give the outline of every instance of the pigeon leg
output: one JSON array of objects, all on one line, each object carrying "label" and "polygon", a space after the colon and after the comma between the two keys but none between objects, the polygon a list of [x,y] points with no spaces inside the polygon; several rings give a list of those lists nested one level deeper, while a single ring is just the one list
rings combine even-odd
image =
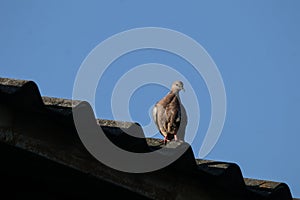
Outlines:
[{"label": "pigeon leg", "polygon": [[167,138],[167,134],[164,138],[164,145],[166,145],[168,140]]},{"label": "pigeon leg", "polygon": [[177,134],[174,134],[174,140],[177,141],[178,139]]}]

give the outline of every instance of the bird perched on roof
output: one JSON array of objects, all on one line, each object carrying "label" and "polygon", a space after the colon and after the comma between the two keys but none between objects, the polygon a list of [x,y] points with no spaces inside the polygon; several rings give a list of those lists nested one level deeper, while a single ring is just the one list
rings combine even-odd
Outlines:
[{"label": "bird perched on roof", "polygon": [[[178,140],[177,134],[180,129],[184,131],[186,125],[187,119],[185,110],[180,100],[179,93],[181,90],[185,91],[183,86],[183,82],[181,81],[175,81],[172,85],[169,93],[159,101],[156,103],[152,111],[153,119],[159,131],[164,137],[164,144],[173,139],[176,141]],[[179,125],[184,125],[182,126]]]}]

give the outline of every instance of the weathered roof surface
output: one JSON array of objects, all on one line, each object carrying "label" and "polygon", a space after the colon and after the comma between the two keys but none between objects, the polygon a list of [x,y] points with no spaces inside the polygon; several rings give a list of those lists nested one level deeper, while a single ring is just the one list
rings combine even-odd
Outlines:
[{"label": "weathered roof surface", "polygon": [[[288,185],[284,183],[243,178],[240,168],[237,164],[222,162],[195,159],[190,147],[178,160],[166,168],[152,172],[138,174],[121,172],[110,168],[104,165],[91,156],[80,141],[73,121],[72,108],[88,104],[84,102],[48,97],[41,97],[37,86],[34,82],[29,81],[0,78],[0,143],[1,155],[0,176],[8,183],[5,191],[11,191],[10,183],[16,191],[31,183],[17,198],[22,198],[28,196],[27,189],[34,187],[43,192],[47,188],[46,192],[57,198],[74,197],[78,199],[98,192],[116,197],[108,191],[115,191],[119,194],[136,199],[148,198],[153,199],[278,199],[283,200],[292,198]],[[138,152],[154,151],[161,148],[161,140],[152,138],[136,138],[128,135],[123,131],[126,129],[137,134],[144,134],[139,124],[128,122],[120,122],[111,120],[95,119],[90,122],[101,126],[108,138],[123,149]],[[15,184],[13,180],[24,183],[25,184]],[[42,173],[44,169],[48,171],[49,175]],[[176,151],[176,148],[169,151]],[[43,184],[47,186],[41,188]],[[64,190],[60,187],[67,188]],[[49,170],[49,166],[53,167]]]}]

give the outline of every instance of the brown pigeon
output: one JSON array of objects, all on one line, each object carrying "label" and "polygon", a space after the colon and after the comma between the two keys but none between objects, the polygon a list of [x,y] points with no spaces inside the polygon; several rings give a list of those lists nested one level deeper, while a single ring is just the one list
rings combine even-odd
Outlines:
[{"label": "brown pigeon", "polygon": [[[159,131],[164,137],[164,144],[173,139],[173,137],[176,142],[178,140],[177,133],[179,129],[180,125],[182,121],[182,114],[184,114],[185,119],[186,115],[185,110],[181,103],[179,95],[179,93],[182,89],[184,91],[183,83],[180,81],[173,82],[170,92],[166,95],[166,96],[156,103],[152,111],[153,119]],[[184,113],[181,112],[184,111]]]}]

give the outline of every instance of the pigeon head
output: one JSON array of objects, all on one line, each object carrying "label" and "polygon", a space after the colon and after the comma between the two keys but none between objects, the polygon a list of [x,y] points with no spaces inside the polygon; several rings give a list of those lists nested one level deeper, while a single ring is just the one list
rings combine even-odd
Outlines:
[{"label": "pigeon head", "polygon": [[181,81],[176,81],[174,82],[173,83],[171,89],[172,92],[177,93],[181,90],[185,91],[184,87],[183,86],[183,82]]}]

